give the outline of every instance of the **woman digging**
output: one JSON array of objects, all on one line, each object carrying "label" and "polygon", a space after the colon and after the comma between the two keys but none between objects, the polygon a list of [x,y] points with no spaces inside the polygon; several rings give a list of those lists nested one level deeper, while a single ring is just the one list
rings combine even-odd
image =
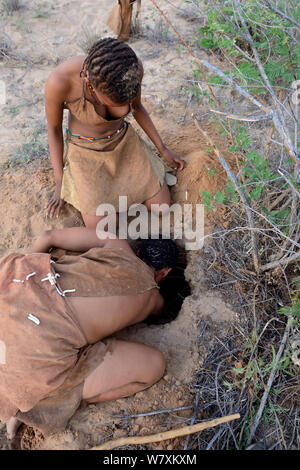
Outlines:
[{"label": "woman digging", "polygon": [[[56,191],[46,208],[46,215],[52,217],[59,214],[65,202],[69,203],[80,211],[86,226],[92,228],[96,226],[101,217],[96,215],[97,207],[102,203],[111,204],[118,210],[119,196],[127,196],[127,206],[137,203],[144,203],[149,211],[152,204],[170,204],[170,194],[165,179],[166,166],[162,161],[137,134],[125,119],[131,111],[134,118],[153,142],[164,161],[174,170],[182,170],[184,163],[177,155],[165,146],[150,117],[141,102],[141,85],[143,74],[143,66],[133,50],[126,44],[116,39],[108,38],[97,41],[92,47],[87,57],[72,58],[61,64],[52,72],[47,82],[45,91],[49,146],[56,184]],[[63,109],[69,109],[69,118],[65,151],[62,128]]]}]

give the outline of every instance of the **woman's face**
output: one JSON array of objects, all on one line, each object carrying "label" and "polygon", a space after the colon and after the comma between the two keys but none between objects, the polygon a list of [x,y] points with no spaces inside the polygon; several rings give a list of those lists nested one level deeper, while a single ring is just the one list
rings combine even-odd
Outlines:
[{"label": "woman's face", "polygon": [[[127,103],[124,103],[120,104],[115,102],[106,94],[96,89],[91,85],[93,94],[98,101],[100,103],[110,107],[120,107]],[[101,88],[101,84],[99,84],[99,88]]]},{"label": "woman's face", "polygon": [[110,98],[109,95],[106,94],[99,90],[105,86],[105,83],[100,83],[98,86],[98,90],[94,87],[89,79],[89,76],[87,71],[86,74],[83,78],[86,82],[89,88],[93,95],[97,100],[99,104],[102,104],[111,107],[121,107],[127,104],[127,102],[119,103],[117,103]]}]

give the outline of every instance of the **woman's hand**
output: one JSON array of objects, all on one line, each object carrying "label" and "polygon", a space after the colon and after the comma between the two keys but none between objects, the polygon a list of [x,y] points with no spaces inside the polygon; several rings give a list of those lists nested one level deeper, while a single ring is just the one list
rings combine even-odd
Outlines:
[{"label": "woman's hand", "polygon": [[55,214],[56,212],[56,217],[58,217],[65,202],[64,200],[60,198],[61,188],[57,187],[54,194],[51,199],[47,206],[45,207],[46,213],[46,217],[48,217],[52,218]]},{"label": "woman's hand", "polygon": [[164,150],[160,152],[160,153],[162,157],[169,165],[171,167],[177,171],[181,171],[184,167],[184,161],[175,153],[167,148],[164,149]]}]

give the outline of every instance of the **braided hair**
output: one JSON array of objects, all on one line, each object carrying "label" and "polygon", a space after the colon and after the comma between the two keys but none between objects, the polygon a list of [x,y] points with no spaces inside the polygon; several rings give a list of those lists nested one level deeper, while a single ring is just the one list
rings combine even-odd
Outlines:
[{"label": "braided hair", "polygon": [[90,81],[95,88],[109,96],[114,102],[118,103],[131,102],[137,95],[140,88],[140,70],[137,56],[133,50],[125,43],[113,38],[105,38],[95,42],[89,51],[81,70],[80,75],[84,74],[88,72]]},{"label": "braided hair", "polygon": [[155,270],[159,270],[165,267],[172,268],[176,265],[178,257],[178,249],[175,243],[170,239],[161,239],[149,239],[144,242],[140,249],[138,254],[139,258],[145,262],[149,266],[155,269]]}]

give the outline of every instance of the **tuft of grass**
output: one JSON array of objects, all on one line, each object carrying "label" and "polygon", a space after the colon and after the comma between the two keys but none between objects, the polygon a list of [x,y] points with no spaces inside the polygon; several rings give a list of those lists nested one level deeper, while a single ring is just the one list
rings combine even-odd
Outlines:
[{"label": "tuft of grass", "polygon": [[0,34],[0,57],[3,56],[3,57],[7,55],[9,52],[11,48],[11,40],[9,36],[3,32],[1,33]]},{"label": "tuft of grass", "polygon": [[49,154],[48,145],[45,126],[41,124],[36,124],[33,128],[29,140],[23,142],[19,148],[11,155],[9,162],[6,166],[9,167],[16,167],[14,166],[25,164],[37,159],[41,158]]},{"label": "tuft of grass", "polygon": [[1,12],[3,12],[7,14],[11,14],[15,11],[19,10],[21,6],[20,1],[21,0],[1,0]]},{"label": "tuft of grass", "polygon": [[77,45],[86,53],[88,53],[91,48],[96,41],[102,38],[101,37],[101,36],[90,28],[86,26],[85,25],[82,29],[80,37],[81,38],[77,41]]},{"label": "tuft of grass", "polygon": [[35,5],[33,18],[45,18],[49,16],[49,11],[47,10],[47,6],[44,4],[39,3]]},{"label": "tuft of grass", "polygon": [[12,118],[13,118],[20,113],[20,107],[18,106],[9,106],[4,109],[4,112],[10,116]]}]

